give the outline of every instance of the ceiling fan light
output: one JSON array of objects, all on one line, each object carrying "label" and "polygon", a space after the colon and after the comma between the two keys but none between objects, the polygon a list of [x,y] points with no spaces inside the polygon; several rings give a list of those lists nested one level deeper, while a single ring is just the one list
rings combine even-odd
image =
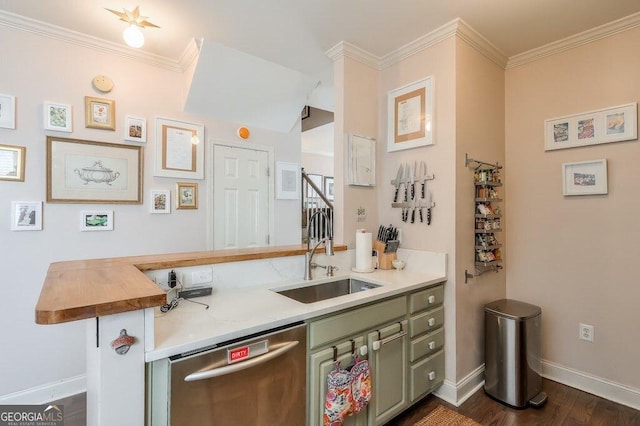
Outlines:
[{"label": "ceiling fan light", "polygon": [[141,48],[144,44],[144,36],[138,26],[134,24],[130,24],[123,32],[123,37],[127,45],[133,48]]}]

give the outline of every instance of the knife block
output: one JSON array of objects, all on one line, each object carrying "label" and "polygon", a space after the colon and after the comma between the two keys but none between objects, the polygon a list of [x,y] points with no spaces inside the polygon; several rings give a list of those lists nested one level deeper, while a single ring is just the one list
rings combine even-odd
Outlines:
[{"label": "knife block", "polygon": [[389,253],[384,253],[385,244],[377,239],[373,244],[373,249],[377,251],[378,257],[378,269],[385,270],[393,269],[392,262],[397,259],[397,252]]}]

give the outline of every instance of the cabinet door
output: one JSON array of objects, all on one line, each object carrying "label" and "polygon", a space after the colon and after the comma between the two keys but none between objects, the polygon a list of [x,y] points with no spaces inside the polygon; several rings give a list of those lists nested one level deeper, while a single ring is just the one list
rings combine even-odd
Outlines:
[{"label": "cabinet door", "polygon": [[[327,388],[327,376],[335,367],[333,346],[311,354],[309,358],[309,374],[308,393],[309,397],[307,410],[309,426],[319,426],[323,425],[323,418]],[[341,367],[347,369],[354,364],[354,360],[351,351],[352,346],[351,341],[345,341],[336,345],[338,357]],[[366,426],[367,409],[358,414],[349,416],[345,420],[344,425],[349,426]],[[359,337],[354,339],[356,350],[364,344],[364,337]]]},{"label": "cabinet door", "polygon": [[372,389],[372,399],[369,409],[369,425],[379,425],[383,424],[405,409],[408,405],[407,387],[408,365],[408,358],[407,349],[408,345],[407,326],[408,321],[404,320],[376,331],[368,334],[369,358],[371,366]]}]

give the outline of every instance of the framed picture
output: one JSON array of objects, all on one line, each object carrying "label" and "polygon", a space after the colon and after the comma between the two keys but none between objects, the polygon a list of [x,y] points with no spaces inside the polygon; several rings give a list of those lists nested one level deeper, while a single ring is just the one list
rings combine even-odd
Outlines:
[{"label": "framed picture", "polygon": [[637,103],[630,104],[562,117],[545,120],[545,151],[631,140],[637,140]]},{"label": "framed picture", "polygon": [[562,164],[563,172],[563,195],[567,196],[578,195],[608,194],[607,177],[607,163],[606,159],[583,162],[567,163]]},{"label": "framed picture", "polygon": [[348,184],[350,185],[374,187],[375,183],[375,168],[376,152],[375,147],[376,143],[375,139],[369,137],[350,134],[348,138]]},{"label": "framed picture", "polygon": [[434,128],[433,115],[433,78],[431,76],[388,92],[388,128],[387,151],[389,152],[433,144],[433,132]]},{"label": "framed picture", "polygon": [[105,143],[47,136],[47,202],[58,203],[105,203],[142,204],[142,179],[143,161],[142,148],[138,146]]},{"label": "framed picture", "polygon": [[72,132],[72,106],[68,104],[64,104],[48,102],[44,102],[44,129],[49,130],[65,132]]},{"label": "framed picture", "polygon": [[301,119],[303,120],[310,117],[310,107],[307,105],[303,107],[301,114]]},{"label": "framed picture", "polygon": [[155,118],[155,167],[154,176],[193,179],[204,179],[204,125],[184,122],[162,118]]},{"label": "framed picture", "polygon": [[177,182],[177,209],[198,209],[198,183],[191,183]]},{"label": "framed picture", "polygon": [[300,200],[300,182],[301,184],[300,167],[298,163],[276,162],[276,199],[287,200]]},{"label": "framed picture", "polygon": [[115,131],[116,127],[115,122],[115,102],[114,100],[91,97],[85,96],[85,127],[90,128],[109,130]]},{"label": "framed picture", "polygon": [[170,207],[170,190],[151,190],[151,213],[158,214],[167,214],[171,212]]},{"label": "framed picture", "polygon": [[147,133],[146,123],[146,119],[132,116],[127,116],[126,119],[125,134],[124,139],[130,141],[144,143],[146,143]]},{"label": "framed picture", "polygon": [[15,129],[15,102],[16,104],[15,97],[16,96],[4,94],[0,94],[0,128]]},{"label": "framed picture", "polygon": [[328,199],[330,200],[334,200],[334,177],[325,176],[324,179],[324,192]]},{"label": "framed picture", "polygon": [[81,231],[109,231],[113,230],[113,210],[104,210],[102,211],[81,211]]},{"label": "framed picture", "polygon": [[17,181],[23,182],[25,179],[25,164],[26,148],[24,147],[0,144],[0,180]]},{"label": "framed picture", "polygon": [[11,229],[15,231],[23,231],[42,230],[42,207],[43,203],[40,201],[12,201],[12,224]]}]

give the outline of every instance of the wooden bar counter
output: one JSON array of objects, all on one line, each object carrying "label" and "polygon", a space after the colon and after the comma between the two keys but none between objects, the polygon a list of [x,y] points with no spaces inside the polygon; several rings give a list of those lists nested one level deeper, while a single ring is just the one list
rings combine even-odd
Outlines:
[{"label": "wooden bar counter", "polygon": [[[166,294],[142,272],[144,271],[250,260],[302,255],[306,252],[306,244],[285,246],[223,250],[99,259],[57,262],[50,265],[36,307],[36,324],[55,324],[126,312],[159,306],[166,303]],[[347,250],[345,245],[334,247],[338,251]]]}]

